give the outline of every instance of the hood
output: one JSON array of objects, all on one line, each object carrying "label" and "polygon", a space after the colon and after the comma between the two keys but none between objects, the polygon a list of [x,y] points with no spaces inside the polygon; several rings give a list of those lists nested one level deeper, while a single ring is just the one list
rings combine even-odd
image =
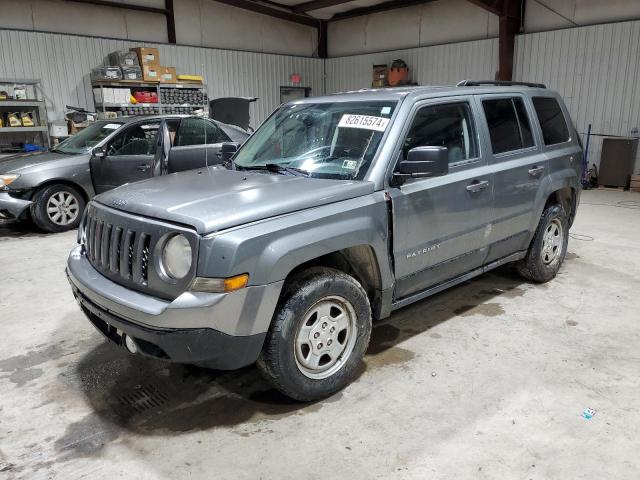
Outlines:
[{"label": "hood", "polygon": [[65,160],[79,155],[72,155],[53,152],[32,152],[28,153],[24,153],[2,158],[0,160],[0,174],[15,173],[19,173],[23,170],[45,163],[62,160]]},{"label": "hood", "polygon": [[173,174],[125,185],[97,196],[95,200],[109,207],[137,214],[193,226],[201,235],[271,217],[365,195],[374,192],[374,183],[364,182],[307,178],[269,173],[237,171],[228,170],[221,167],[211,167],[204,170],[194,170]]}]

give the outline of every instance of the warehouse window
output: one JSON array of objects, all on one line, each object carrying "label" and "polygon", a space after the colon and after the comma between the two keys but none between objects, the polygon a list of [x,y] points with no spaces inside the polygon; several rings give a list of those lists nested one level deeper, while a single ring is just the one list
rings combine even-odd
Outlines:
[{"label": "warehouse window", "polygon": [[482,102],[489,130],[493,153],[498,154],[522,149],[534,146],[530,123],[526,111],[523,101],[519,98],[499,98],[501,99],[484,100]]},{"label": "warehouse window", "polygon": [[547,97],[534,97],[533,102],[538,118],[542,132],[545,145],[552,145],[569,141],[570,137],[568,127],[561,109],[556,99]]},{"label": "warehouse window", "polygon": [[185,118],[180,123],[174,143],[175,146],[185,146],[211,144],[221,143],[229,141],[229,137],[219,128],[214,124],[201,118]]},{"label": "warehouse window", "polygon": [[403,146],[403,154],[406,159],[409,150],[421,146],[440,146],[448,148],[449,163],[452,164],[478,157],[473,128],[472,118],[469,105],[465,103],[457,103],[433,105],[424,107],[417,112]]}]

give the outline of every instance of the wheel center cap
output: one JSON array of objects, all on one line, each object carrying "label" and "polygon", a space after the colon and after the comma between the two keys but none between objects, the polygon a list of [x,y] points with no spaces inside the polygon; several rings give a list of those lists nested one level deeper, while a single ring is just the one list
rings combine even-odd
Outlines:
[{"label": "wheel center cap", "polygon": [[310,332],[309,340],[314,350],[319,353],[327,351],[331,349],[334,342],[336,341],[334,337],[336,323],[331,318],[323,316],[319,320],[314,328]]}]

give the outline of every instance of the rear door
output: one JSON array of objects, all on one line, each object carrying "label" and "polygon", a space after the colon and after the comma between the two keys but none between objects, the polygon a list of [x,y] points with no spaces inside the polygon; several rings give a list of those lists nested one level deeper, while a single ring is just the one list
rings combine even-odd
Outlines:
[{"label": "rear door", "polygon": [[220,151],[222,143],[231,141],[226,133],[213,122],[205,118],[199,117],[189,117],[181,119],[169,154],[168,167],[168,173],[198,168],[208,165],[221,164]]},{"label": "rear door", "polygon": [[527,97],[517,94],[483,95],[479,99],[483,114],[481,126],[485,132],[484,138],[488,140],[489,163],[494,174],[494,194],[492,220],[490,227],[490,249],[486,261],[490,262],[527,248],[527,243],[534,214],[534,205],[542,180],[549,173],[546,158],[540,148],[537,130],[532,128],[532,107]]},{"label": "rear door", "polygon": [[393,246],[396,279],[395,299],[399,299],[458,276],[482,265],[487,253],[487,243],[486,230],[489,223],[492,200],[492,175],[482,154],[476,125],[477,107],[472,97],[456,97],[455,99],[423,101],[415,105],[399,153],[399,158],[405,157],[409,149],[420,146],[447,146],[449,157],[449,174],[434,178],[410,179],[400,186],[391,190],[394,225]]},{"label": "rear door", "polygon": [[122,128],[105,146],[105,153],[103,157],[92,156],[90,163],[91,174],[96,192],[100,193],[124,184],[146,179],[153,175],[153,169],[154,157],[157,146],[157,137],[161,120],[156,119],[133,123]]}]

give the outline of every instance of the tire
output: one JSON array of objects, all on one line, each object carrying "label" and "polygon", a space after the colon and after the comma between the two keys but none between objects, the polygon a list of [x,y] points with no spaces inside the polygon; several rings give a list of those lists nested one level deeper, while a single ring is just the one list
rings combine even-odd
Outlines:
[{"label": "tire", "polygon": [[338,270],[327,268],[309,268],[286,283],[257,364],[264,377],[280,392],[298,401],[313,401],[328,397],[349,384],[356,374],[369,343],[371,332],[371,308],[366,292],[354,278]]},{"label": "tire", "polygon": [[55,184],[46,186],[37,192],[34,197],[34,202],[31,208],[31,215],[33,220],[37,227],[44,231],[53,233],[67,231],[75,228],[79,225],[86,203],[83,197],[77,189],[65,184]]},{"label": "tire", "polygon": [[528,280],[540,283],[547,282],[555,277],[564,259],[567,248],[569,233],[568,217],[564,209],[558,205],[550,205],[545,208],[525,258],[516,263],[517,269],[522,276]]}]

